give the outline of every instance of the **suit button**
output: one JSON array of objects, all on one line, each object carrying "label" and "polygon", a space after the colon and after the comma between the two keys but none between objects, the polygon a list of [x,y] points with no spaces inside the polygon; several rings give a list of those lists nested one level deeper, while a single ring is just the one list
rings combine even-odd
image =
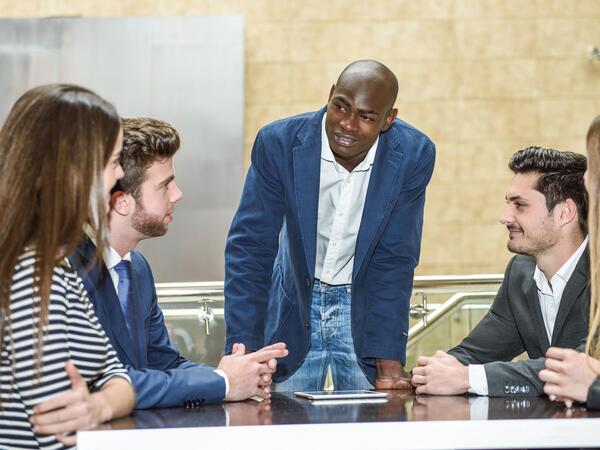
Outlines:
[{"label": "suit button", "polygon": [[310,325],[309,321],[305,321],[305,322],[304,324],[307,329],[311,328],[310,327]]},{"label": "suit button", "polygon": [[311,280],[307,277],[306,276],[305,281],[307,285],[307,287],[311,287]]}]

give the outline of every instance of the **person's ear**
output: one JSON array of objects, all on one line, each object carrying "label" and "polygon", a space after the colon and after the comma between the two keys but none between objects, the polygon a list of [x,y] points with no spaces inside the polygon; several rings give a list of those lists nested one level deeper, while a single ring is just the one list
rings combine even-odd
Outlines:
[{"label": "person's ear", "polygon": [[111,210],[122,216],[127,216],[130,212],[133,207],[132,202],[132,196],[122,191],[115,191],[111,196],[111,200],[110,202],[111,206]]},{"label": "person's ear", "polygon": [[330,91],[328,99],[328,103],[330,102],[332,98],[335,91],[335,87],[336,87],[334,83],[330,89]]},{"label": "person's ear", "polygon": [[577,207],[575,203],[572,199],[568,198],[556,206],[560,208],[559,215],[561,224],[566,224],[570,223],[577,218]]},{"label": "person's ear", "polygon": [[384,132],[388,130],[393,123],[395,118],[396,118],[398,111],[395,107],[387,113],[384,124],[382,128],[382,132]]}]

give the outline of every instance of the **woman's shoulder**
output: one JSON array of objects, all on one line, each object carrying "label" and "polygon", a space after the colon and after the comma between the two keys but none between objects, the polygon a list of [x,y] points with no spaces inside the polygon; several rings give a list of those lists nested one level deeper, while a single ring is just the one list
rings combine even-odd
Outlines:
[{"label": "woman's shoulder", "polygon": [[[24,290],[31,289],[34,283],[36,276],[35,272],[36,270],[37,257],[35,249],[27,246],[17,259],[13,275],[11,291],[13,295]],[[69,263],[67,258],[63,258],[54,265],[52,274],[51,289],[53,294],[63,294],[73,290],[78,291],[77,274],[75,270]]]}]

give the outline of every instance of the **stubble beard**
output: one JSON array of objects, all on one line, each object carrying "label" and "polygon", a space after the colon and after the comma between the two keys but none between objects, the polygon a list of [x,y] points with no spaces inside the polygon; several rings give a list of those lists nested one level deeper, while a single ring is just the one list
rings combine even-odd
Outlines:
[{"label": "stubble beard", "polygon": [[163,236],[168,231],[168,225],[158,216],[147,213],[142,203],[138,201],[132,217],[132,227],[138,232],[148,237],[156,237]]}]

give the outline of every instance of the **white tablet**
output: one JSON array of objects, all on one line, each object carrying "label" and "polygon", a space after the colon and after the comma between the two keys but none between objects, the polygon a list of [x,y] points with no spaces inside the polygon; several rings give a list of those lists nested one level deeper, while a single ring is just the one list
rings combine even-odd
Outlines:
[{"label": "white tablet", "polygon": [[357,390],[337,391],[333,390],[331,391],[321,391],[293,392],[296,396],[313,400],[332,400],[355,399],[383,399],[387,397],[387,393],[365,390]]}]

